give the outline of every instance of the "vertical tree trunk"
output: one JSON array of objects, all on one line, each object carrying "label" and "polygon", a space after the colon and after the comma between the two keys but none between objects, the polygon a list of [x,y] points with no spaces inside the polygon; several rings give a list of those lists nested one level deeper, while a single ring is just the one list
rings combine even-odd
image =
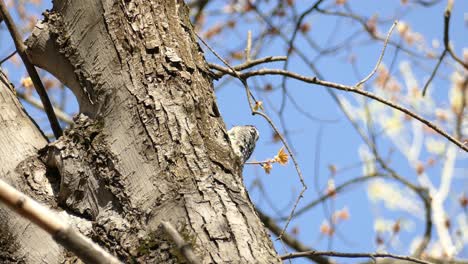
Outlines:
[{"label": "vertical tree trunk", "polygon": [[[125,262],[160,263],[174,263],[183,260],[161,229],[161,221],[170,221],[192,246],[196,253],[204,263],[276,263],[280,262],[267,233],[255,212],[247,194],[241,178],[242,166],[231,149],[225,126],[217,108],[209,70],[193,33],[185,4],[181,0],[71,1],[55,0],[53,9],[45,14],[45,20],[38,25],[28,41],[29,54],[34,63],[52,73],[73,90],[79,102],[81,114],[75,118],[75,124],[60,139],[49,145],[41,158],[61,176],[56,197],[59,207],[93,224],[88,230],[92,238],[108,248]],[[38,133],[37,145],[30,149],[31,155],[46,144]],[[24,248],[31,245],[19,244]]]}]

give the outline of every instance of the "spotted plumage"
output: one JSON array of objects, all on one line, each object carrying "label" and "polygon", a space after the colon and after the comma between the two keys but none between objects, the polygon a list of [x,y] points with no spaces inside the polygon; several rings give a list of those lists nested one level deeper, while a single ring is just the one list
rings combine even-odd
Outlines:
[{"label": "spotted plumage", "polygon": [[254,150],[256,142],[259,137],[259,132],[255,127],[250,125],[244,126],[236,126],[230,129],[228,133],[231,143],[232,148],[233,148],[235,153],[241,160],[243,164],[249,159]]}]

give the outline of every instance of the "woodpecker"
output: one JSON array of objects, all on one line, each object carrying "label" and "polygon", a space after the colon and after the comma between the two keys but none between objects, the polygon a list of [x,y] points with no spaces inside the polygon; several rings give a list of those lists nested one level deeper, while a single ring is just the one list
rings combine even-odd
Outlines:
[{"label": "woodpecker", "polygon": [[259,137],[259,132],[255,127],[250,125],[244,126],[236,126],[232,128],[228,131],[228,135],[230,139],[231,145],[233,149],[235,154],[240,158],[243,164],[249,159],[254,150],[257,141]]}]

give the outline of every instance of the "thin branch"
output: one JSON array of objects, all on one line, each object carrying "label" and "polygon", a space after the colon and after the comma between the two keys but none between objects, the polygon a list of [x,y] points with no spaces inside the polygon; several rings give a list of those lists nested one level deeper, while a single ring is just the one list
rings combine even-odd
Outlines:
[{"label": "thin branch", "polygon": [[[339,193],[345,189],[345,188],[358,183],[364,182],[368,180],[376,179],[379,177],[388,177],[387,175],[383,175],[375,173],[374,174],[358,177],[352,179],[343,183],[338,186],[337,186],[331,191],[326,193],[299,209],[297,211],[294,216],[294,217],[298,217],[312,208],[318,205],[323,202],[329,198],[336,196]],[[279,220],[285,220],[288,218],[284,217]]]},{"label": "thin branch", "polygon": [[459,63],[467,70],[468,70],[468,64],[464,62],[459,58],[458,58],[450,45],[449,30],[451,14],[451,12],[453,8],[453,1],[448,1],[448,3],[446,9],[444,13],[444,44],[445,48],[449,53],[452,57],[455,60]]},{"label": "thin branch", "polygon": [[398,22],[396,20],[391,27],[384,42],[383,48],[378,60],[373,70],[369,74],[368,76],[367,76],[356,84],[355,87],[359,87],[358,88],[364,83],[368,81],[376,72],[381,63],[384,56],[387,45],[391,35],[394,29]]},{"label": "thin branch", "polygon": [[[285,56],[267,56],[269,57],[265,57],[258,59],[247,61],[241,64],[234,66],[232,66],[233,69],[237,71],[241,71],[246,69],[251,68],[260,64],[272,62],[283,61],[287,60],[287,57]],[[209,64],[210,68],[212,64]]]},{"label": "thin branch", "polygon": [[[265,214],[260,210],[256,207],[256,211],[260,219],[269,230],[277,236],[279,236],[282,232],[282,228],[269,216]],[[282,241],[287,245],[293,249],[300,252],[307,251],[313,250],[303,244],[295,238],[285,232],[282,236]],[[322,264],[330,264],[334,262],[322,256],[312,255],[305,257],[317,263]]]},{"label": "thin branch", "polygon": [[[43,110],[44,110],[44,108],[41,102],[35,99],[34,97],[26,95],[27,94],[17,91],[16,92],[16,93],[19,97],[38,109]],[[72,118],[69,115],[58,108],[54,107],[54,111],[58,119],[59,119],[68,124],[72,124],[73,122]]]},{"label": "thin branch", "polygon": [[190,264],[196,264],[201,263],[197,256],[194,253],[191,246],[184,240],[177,230],[173,227],[171,223],[164,221],[163,220],[162,225],[162,226],[164,230],[169,236],[176,245],[179,251],[185,258]]},{"label": "thin branch", "polygon": [[435,76],[444,58],[447,53],[447,49],[445,49],[440,56],[437,63],[435,67],[431,73],[430,77],[429,78],[426,82],[423,88],[422,92],[422,96],[424,97],[426,93],[427,89]]},{"label": "thin branch", "polygon": [[[295,73],[279,69],[261,69],[243,73],[239,73],[241,77],[247,79],[251,77],[262,75],[282,75],[286,76],[309,83],[315,84],[340,90],[359,94],[375,100],[395,109],[412,117],[429,127],[468,153],[468,145],[461,142],[428,120],[406,108],[400,105],[383,98],[372,93],[355,87],[321,80],[316,77],[308,77]],[[228,74],[233,75],[232,70],[226,68],[218,65],[216,65],[215,69]]]},{"label": "thin branch", "polygon": [[0,202],[4,203],[17,213],[34,223],[51,235],[55,241],[78,256],[82,260],[86,263],[105,263],[118,264],[122,263],[118,259],[111,255],[99,246],[64,222],[47,208],[41,205],[21,192],[17,190],[2,180],[0,178]]},{"label": "thin branch", "polygon": [[8,29],[12,37],[16,47],[16,49],[22,60],[38,94],[41,100],[43,105],[52,129],[56,138],[59,138],[63,133],[59,123],[53,111],[53,107],[50,101],[45,88],[42,83],[38,74],[34,66],[30,61],[26,53],[26,48],[22,40],[21,36],[8,12],[3,0],[0,0],[0,14],[4,19]]},{"label": "thin branch", "polygon": [[303,197],[303,195],[307,189],[307,185],[306,184],[298,163],[295,157],[295,156],[284,138],[280,133],[278,129],[274,124],[272,120],[265,114],[263,112],[253,111],[252,112],[253,114],[257,114],[262,116],[270,125],[278,135],[280,138],[283,144],[287,150],[295,167],[297,173],[302,186],[302,188],[294,205],[286,222],[281,234],[280,234],[278,238],[282,240],[282,236],[285,232],[294,215],[298,205],[300,201]]},{"label": "thin branch", "polygon": [[345,258],[369,258],[373,259],[380,258],[389,258],[408,261],[421,264],[433,264],[430,262],[411,257],[391,254],[385,253],[342,253],[331,251],[307,251],[305,252],[292,253],[281,256],[282,260],[295,258],[304,257],[311,255],[320,256],[327,256]]},{"label": "thin branch", "polygon": [[17,52],[15,49],[13,52],[12,52],[3,59],[0,61],[0,65],[1,65],[15,55]]}]

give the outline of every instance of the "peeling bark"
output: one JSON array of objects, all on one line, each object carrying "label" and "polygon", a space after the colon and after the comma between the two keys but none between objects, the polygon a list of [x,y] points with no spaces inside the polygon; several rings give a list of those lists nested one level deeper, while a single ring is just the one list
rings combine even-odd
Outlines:
[{"label": "peeling bark", "polygon": [[[171,222],[192,246],[196,255],[205,263],[280,263],[269,237],[251,204],[241,178],[242,166],[231,148],[224,123],[218,111],[209,70],[194,35],[185,4],[181,0],[71,1],[55,0],[53,9],[45,13],[45,18],[35,29],[28,41],[28,53],[34,64],[47,70],[72,89],[79,102],[81,114],[74,118],[76,123],[42,153],[50,171],[55,169],[60,185],[49,196],[58,206],[69,213],[88,220],[93,224],[91,237],[126,262],[153,263],[176,263],[184,261],[161,228],[161,221]],[[42,143],[31,149],[29,155],[35,155],[46,143],[43,138]],[[25,165],[36,164],[21,158]],[[46,192],[40,185],[31,188]],[[58,257],[48,263],[60,262]]]}]

